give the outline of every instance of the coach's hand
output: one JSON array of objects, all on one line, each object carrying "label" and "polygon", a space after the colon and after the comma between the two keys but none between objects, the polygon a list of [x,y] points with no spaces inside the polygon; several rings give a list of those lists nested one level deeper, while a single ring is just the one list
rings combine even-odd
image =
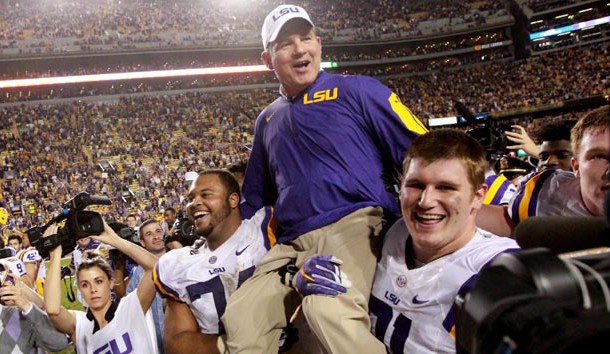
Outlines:
[{"label": "coach's hand", "polygon": [[314,256],[305,261],[293,279],[293,287],[303,296],[314,294],[321,295],[336,296],[347,291],[351,284],[345,273],[341,271],[340,266],[343,262],[334,256]]}]

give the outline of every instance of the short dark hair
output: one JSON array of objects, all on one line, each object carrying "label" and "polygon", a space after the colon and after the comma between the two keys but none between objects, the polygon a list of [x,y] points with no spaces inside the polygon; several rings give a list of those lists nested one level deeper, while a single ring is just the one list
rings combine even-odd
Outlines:
[{"label": "short dark hair", "polygon": [[7,239],[7,243],[8,243],[12,240],[18,240],[18,241],[21,245],[23,242],[23,241],[22,237],[16,234],[11,234]]},{"label": "short dark hair", "polygon": [[[153,218],[145,220],[138,228],[138,231],[141,239],[142,237],[142,232],[143,228],[151,224],[155,223],[158,225],[160,225],[159,221]],[[170,226],[171,228],[171,225]]]},{"label": "short dark hair", "polygon": [[176,210],[172,207],[167,207],[166,209],[165,207],[165,212],[170,211],[174,214],[176,214]]},{"label": "short dark hair", "polygon": [[241,198],[240,189],[238,182],[233,174],[227,170],[221,169],[207,169],[199,172],[199,176],[208,175],[217,175],[222,183],[226,190],[228,195],[235,193]]},{"label": "short dark hair", "polygon": [[412,159],[420,158],[430,163],[440,160],[453,159],[455,158],[460,160],[466,169],[470,183],[475,193],[485,181],[485,171],[488,165],[485,151],[478,141],[466,133],[455,129],[441,129],[426,133],[416,138],[409,148],[406,156],[403,162],[403,175],[407,173]]},{"label": "short dark hair", "polygon": [[241,161],[234,163],[227,167],[227,170],[234,174],[235,173],[245,173],[247,165],[247,160],[241,160]]},{"label": "short dark hair", "polygon": [[540,129],[537,135],[537,141],[541,144],[545,141],[556,141],[563,140],[570,141],[571,137],[571,129],[577,122],[572,120],[568,120],[566,121],[558,122],[554,122],[543,125]]}]

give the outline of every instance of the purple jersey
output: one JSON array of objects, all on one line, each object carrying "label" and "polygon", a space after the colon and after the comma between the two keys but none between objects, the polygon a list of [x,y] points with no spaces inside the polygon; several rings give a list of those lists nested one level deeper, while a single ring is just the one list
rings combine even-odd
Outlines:
[{"label": "purple jersey", "polygon": [[264,205],[273,205],[277,228],[278,242],[287,242],[305,233],[336,221],[358,209],[369,206],[382,206],[388,213],[400,215],[396,192],[393,187],[394,179],[402,169],[402,160],[412,141],[419,135],[427,131],[423,124],[401,103],[399,98],[380,82],[370,77],[337,75],[320,72],[315,82],[306,90],[295,98],[280,97],[266,108],[257,119],[253,147],[245,176],[242,209],[243,217],[249,217]]}]

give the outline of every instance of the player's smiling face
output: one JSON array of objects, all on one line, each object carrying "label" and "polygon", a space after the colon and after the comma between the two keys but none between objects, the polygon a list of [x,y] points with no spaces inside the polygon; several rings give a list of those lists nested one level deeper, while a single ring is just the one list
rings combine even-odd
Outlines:
[{"label": "player's smiling face", "polygon": [[219,235],[224,235],[225,222],[231,213],[233,208],[238,206],[239,200],[237,194],[228,196],[227,191],[224,185],[220,180],[219,176],[215,174],[205,174],[198,177],[193,183],[190,189],[187,197],[188,203],[186,208],[188,217],[194,224],[196,233],[207,238]]},{"label": "player's smiling face", "polygon": [[270,43],[268,49],[262,55],[263,60],[269,69],[273,69],[282,86],[284,93],[288,96],[296,96],[312,84],[315,80],[320,70],[321,60],[321,40],[316,35],[311,25],[304,20],[294,19],[285,24],[274,42]]},{"label": "player's smiling face", "polygon": [[413,158],[410,163],[408,170],[404,176],[401,184],[400,199],[403,218],[411,235],[416,258],[422,262],[428,262],[455,251],[465,245],[474,236],[476,212],[480,209],[486,190],[485,185],[481,185],[475,193],[469,182],[466,168],[459,159],[448,159],[440,160],[430,163],[420,158]]}]

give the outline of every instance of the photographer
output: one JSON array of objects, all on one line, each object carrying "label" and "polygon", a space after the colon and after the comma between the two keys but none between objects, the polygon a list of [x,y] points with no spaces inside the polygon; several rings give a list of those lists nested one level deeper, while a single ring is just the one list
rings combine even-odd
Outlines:
[{"label": "photographer", "polygon": [[[150,252],[158,258],[165,254],[167,250],[165,246],[163,238],[164,234],[160,223],[154,219],[150,219],[143,222],[139,227],[139,242],[146,250]],[[163,343],[164,319],[164,315],[163,300],[160,294],[156,293],[155,298],[152,304],[151,309],[156,331],[159,353],[164,353]],[[126,290],[127,294],[136,291],[145,273],[145,269],[141,266],[136,266],[131,272]],[[115,282],[115,290],[117,285]],[[120,281],[117,278],[117,283]]]},{"label": "photographer", "polygon": [[[76,271],[78,288],[89,305],[88,311],[69,311],[61,305],[60,275],[62,247],[60,244],[50,251],[50,260],[45,289],[45,299],[46,309],[52,322],[58,330],[71,336],[78,352],[90,353],[101,351],[110,346],[125,348],[130,352],[146,354],[157,353],[156,338],[151,315],[148,311],[155,296],[155,291],[151,275],[151,271],[157,258],[141,247],[120,237],[104,222],[104,231],[99,235],[90,237],[94,240],[103,242],[112,246],[133,259],[146,271],[136,291],[124,297],[118,305],[111,301],[111,292],[114,281],[110,267],[106,261],[92,252],[82,259]],[[55,224],[48,227],[44,233],[45,238],[57,234],[58,228]]]},{"label": "photographer", "polygon": [[[87,251],[94,251],[100,253],[104,258],[107,262],[109,260],[108,251],[103,248],[101,243],[98,241],[89,237],[85,237],[76,241],[76,245],[72,251],[71,260],[70,264],[66,267],[64,267],[62,274],[67,276],[71,276],[75,275],[77,269],[82,260],[82,255]],[[77,299],[84,307],[88,307],[88,305],[82,296],[77,286]]]},{"label": "photographer", "polygon": [[[14,285],[4,280],[0,289],[0,297],[1,301],[0,310],[0,338],[0,353],[30,353],[35,350],[58,351],[68,347],[68,340],[66,336],[56,330],[51,322],[41,309],[44,304],[41,298],[16,277]],[[13,275],[9,274],[8,278],[12,279]],[[19,336],[10,335],[15,333]]]}]

